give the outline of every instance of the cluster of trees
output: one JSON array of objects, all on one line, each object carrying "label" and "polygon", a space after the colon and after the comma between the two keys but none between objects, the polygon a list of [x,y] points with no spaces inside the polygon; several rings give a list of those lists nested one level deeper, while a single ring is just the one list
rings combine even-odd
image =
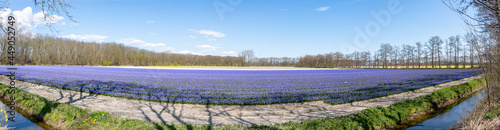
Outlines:
[{"label": "cluster of trees", "polygon": [[[187,54],[177,54],[166,52],[159,53],[133,47],[124,46],[123,44],[111,43],[80,42],[66,39],[43,36],[31,37],[32,36],[19,35],[16,38],[15,52],[16,51],[14,60],[16,64],[27,65],[102,65],[106,66],[110,65],[155,66],[249,66],[241,57],[219,56],[210,56],[212,55],[203,56]],[[5,35],[0,38],[0,64],[8,64],[9,60],[7,56],[7,46],[8,46],[6,37]]]},{"label": "cluster of trees", "polygon": [[296,66],[296,65],[298,62],[298,58],[284,57],[278,58],[280,57],[272,57],[256,58],[253,50],[245,50],[241,52],[240,51],[239,55],[245,62],[252,66]]},{"label": "cluster of trees", "polygon": [[[463,68],[467,66],[474,67],[479,67],[478,63],[482,61],[486,56],[475,48],[481,47],[476,43],[479,41],[487,42],[486,37],[480,37],[483,39],[479,39],[471,34],[467,34],[463,36],[451,36],[447,39],[442,39],[438,36],[433,36],[426,43],[417,42],[413,45],[409,45],[405,44],[401,46],[391,45],[388,43],[381,44],[379,50],[373,52],[365,51],[360,52],[358,51],[348,54],[344,54],[340,52],[314,55],[307,55],[299,58],[297,66],[302,67],[322,67],[345,68],[392,68],[396,67],[401,68]],[[463,38],[466,43],[461,43]]]},{"label": "cluster of trees", "polygon": [[344,54],[339,52],[323,54],[313,55],[306,55],[302,57],[299,58],[299,63],[298,61],[297,66],[302,67],[316,67],[337,68],[350,68],[354,67],[368,64],[370,59],[370,55],[371,55],[369,51],[359,52],[357,51],[351,54]]}]

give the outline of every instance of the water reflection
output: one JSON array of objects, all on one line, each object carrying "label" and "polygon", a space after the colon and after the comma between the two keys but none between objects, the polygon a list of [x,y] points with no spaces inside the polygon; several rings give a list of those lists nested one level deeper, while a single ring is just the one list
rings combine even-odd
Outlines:
[{"label": "water reflection", "polygon": [[486,91],[484,90],[482,91],[476,95],[462,102],[455,106],[454,106],[449,110],[444,113],[437,115],[437,116],[427,120],[415,126],[408,128],[408,130],[421,129],[447,129],[458,122],[461,118],[463,115],[464,117],[467,112],[467,111],[471,111],[475,109],[477,105],[476,103],[481,100],[484,96]]},{"label": "water reflection", "polygon": [[[11,121],[6,121],[4,112],[0,112],[0,123],[3,126],[7,125],[8,128],[13,128],[16,130],[43,130],[45,129],[41,127],[31,121],[16,111],[14,121],[15,119],[15,122]],[[11,109],[2,102],[0,102],[0,109],[6,111]],[[8,114],[10,113],[5,113]],[[10,115],[9,116],[10,118]]]}]

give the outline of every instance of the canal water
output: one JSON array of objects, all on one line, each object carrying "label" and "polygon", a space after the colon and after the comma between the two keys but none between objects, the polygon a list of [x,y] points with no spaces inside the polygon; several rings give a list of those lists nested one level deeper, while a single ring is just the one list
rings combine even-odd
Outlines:
[{"label": "canal water", "polygon": [[466,116],[467,112],[472,111],[476,108],[478,102],[482,99],[483,99],[486,93],[486,89],[477,94],[461,102],[460,102],[456,105],[451,105],[450,107],[446,108],[442,111],[439,112],[432,115],[431,118],[424,121],[416,125],[406,128],[409,130],[432,129],[448,129],[453,125],[457,123],[464,116]]},{"label": "canal water", "polygon": [[[44,123],[40,122],[38,122],[34,119],[31,116],[31,120],[25,117],[24,115],[27,115],[24,113],[20,113],[19,111],[16,111],[14,120],[15,122],[8,120],[10,121],[6,121],[5,114],[6,114],[10,117],[9,118],[12,116],[7,113],[9,112],[5,113],[2,111],[7,111],[11,109],[6,105],[5,105],[3,99],[2,102],[0,104],[0,108],[2,112],[1,111],[0,114],[0,123],[2,127],[5,126],[6,126],[9,128],[17,130],[39,130],[50,129],[50,127]],[[16,110],[20,109],[18,108],[16,108]]]}]

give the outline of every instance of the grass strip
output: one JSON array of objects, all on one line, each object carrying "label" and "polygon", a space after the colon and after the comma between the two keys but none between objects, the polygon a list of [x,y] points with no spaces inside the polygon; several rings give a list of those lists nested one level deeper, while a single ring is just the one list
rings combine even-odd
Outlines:
[{"label": "grass strip", "polygon": [[462,84],[444,88],[434,92],[428,95],[405,101],[393,104],[387,107],[375,107],[366,109],[358,113],[345,116],[320,119],[312,119],[297,123],[293,122],[289,122],[275,125],[256,125],[249,127],[235,125],[218,127],[214,127],[207,125],[202,126],[185,124],[172,124],[152,123],[134,119],[129,119],[113,116],[107,112],[99,111],[93,111],[47,99],[37,95],[26,92],[17,88],[13,88],[16,92],[10,94],[6,92],[9,86],[0,84],[0,94],[6,100],[15,97],[16,106],[40,121],[44,122],[57,129],[108,129],[112,130],[117,129],[206,129],[333,129],[376,129],[387,128],[406,121],[411,118],[416,113],[424,113],[430,110],[438,108],[440,104],[444,103],[451,99],[455,99],[460,97],[464,94],[468,93],[485,83],[483,78],[470,81]]},{"label": "grass strip", "polygon": [[9,86],[2,84],[0,84],[0,96],[4,96],[4,100],[10,99],[11,96],[15,98],[16,109],[20,109],[36,119],[45,123],[57,129],[108,129],[112,130],[135,129],[211,129],[212,127],[207,125],[201,126],[182,124],[164,125],[166,124],[145,122],[137,119],[129,119],[112,116],[110,113],[102,111],[93,111],[55,101],[49,100],[35,94],[28,93],[17,88],[13,88],[15,93],[8,94],[7,91]]},{"label": "grass strip", "polygon": [[472,92],[480,86],[484,85],[485,81],[483,77],[479,79],[475,79],[462,84],[443,88],[425,96],[421,96],[417,98],[406,100],[402,102],[395,103],[387,107],[375,107],[369,108],[357,113],[345,116],[321,119],[314,119],[308,120],[298,123],[292,122],[276,125],[261,125],[249,127],[251,129],[333,129],[378,129],[391,128],[391,127],[409,120],[432,110],[436,110],[450,100],[465,97],[465,94]]}]

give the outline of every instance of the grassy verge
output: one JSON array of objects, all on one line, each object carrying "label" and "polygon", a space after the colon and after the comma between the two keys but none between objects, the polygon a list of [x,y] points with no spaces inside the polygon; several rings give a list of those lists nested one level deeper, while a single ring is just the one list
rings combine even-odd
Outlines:
[{"label": "grassy verge", "polygon": [[366,109],[358,113],[346,116],[330,118],[307,120],[299,123],[291,122],[275,125],[257,125],[249,127],[239,126],[232,126],[214,127],[206,125],[202,126],[183,124],[177,124],[171,125],[145,122],[134,119],[127,119],[113,116],[107,112],[99,111],[92,111],[46,99],[37,95],[25,92],[17,88],[14,88],[16,92],[11,94],[6,93],[9,86],[4,85],[0,85],[0,94],[6,99],[10,99],[10,97],[15,97],[16,106],[37,119],[46,123],[55,128],[62,129],[329,129],[333,128],[344,129],[374,129],[387,128],[411,119],[417,113],[424,113],[430,110],[438,108],[440,104],[444,103],[451,99],[455,99],[475,89],[483,83],[485,79],[476,79],[463,84],[444,88],[425,96],[402,102],[396,103],[388,107],[377,107]]},{"label": "grassy verge", "polygon": [[483,100],[478,106],[475,110],[468,113],[468,116],[462,118],[458,123],[451,127],[454,129],[491,129],[500,128],[500,103],[494,103],[490,108]]},{"label": "grassy verge", "polygon": [[115,117],[107,112],[99,111],[95,111],[93,112],[89,110],[74,106],[49,100],[40,96],[23,91],[14,87],[15,93],[9,94],[6,92],[9,86],[1,84],[0,87],[0,92],[4,99],[10,99],[11,96],[15,98],[16,109],[20,109],[38,120],[46,123],[57,129],[128,129],[170,129],[174,128],[179,129],[207,129],[211,126],[200,126],[177,124],[179,125],[170,125],[158,124],[140,121],[140,120]]},{"label": "grassy verge", "polygon": [[252,128],[263,129],[329,129],[333,128],[340,129],[377,129],[388,128],[412,119],[427,112],[437,109],[450,100],[465,96],[465,94],[471,92],[484,84],[484,78],[476,79],[463,84],[447,87],[434,92],[428,95],[405,101],[396,103],[386,107],[375,107],[366,109],[358,113],[346,116],[330,118],[309,120],[298,123],[290,122],[278,125],[267,126],[263,125],[250,127]]},{"label": "grassy verge", "polygon": [[[477,107],[472,111],[467,112],[468,116],[462,118],[459,122],[452,127],[454,129],[491,129],[500,128],[500,101],[498,101],[498,97],[493,97],[491,104],[488,104],[488,100],[486,96],[482,101],[478,103]],[[494,95],[499,95],[500,91],[495,91],[495,89],[494,88],[492,93],[497,93]]]}]

